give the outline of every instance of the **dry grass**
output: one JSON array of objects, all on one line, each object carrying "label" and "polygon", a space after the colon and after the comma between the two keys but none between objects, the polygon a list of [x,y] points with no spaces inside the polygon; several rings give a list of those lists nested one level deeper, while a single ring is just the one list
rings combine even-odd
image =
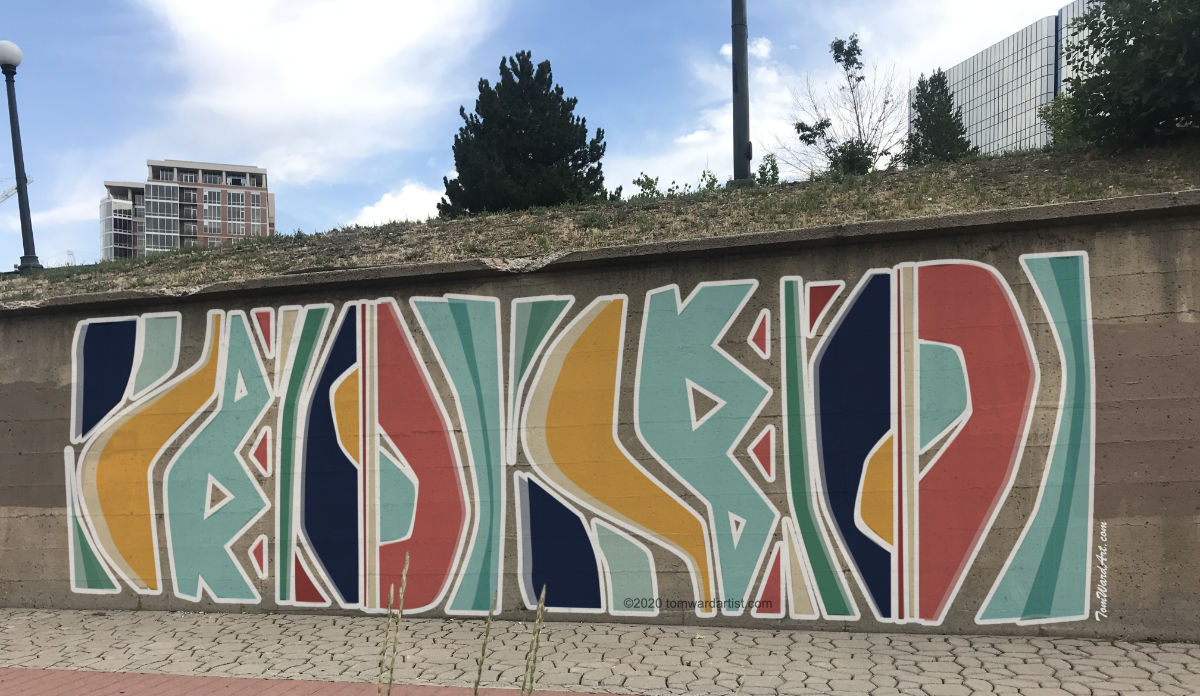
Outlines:
[{"label": "dry grass", "polygon": [[34,277],[8,277],[0,280],[0,307],[31,305],[47,298],[119,290],[137,290],[179,295],[216,282],[252,279],[306,271],[417,264],[475,258],[509,259],[644,242],[721,236],[853,222],[931,216],[1200,188],[1200,140],[1163,148],[1140,149],[1117,154],[1089,150],[1033,152],[898,172],[878,172],[865,176],[637,201],[611,202],[485,215],[460,220],[389,224],[373,227],[348,227],[310,235],[301,234],[251,239],[234,246],[189,249],[135,260],[50,269]]}]

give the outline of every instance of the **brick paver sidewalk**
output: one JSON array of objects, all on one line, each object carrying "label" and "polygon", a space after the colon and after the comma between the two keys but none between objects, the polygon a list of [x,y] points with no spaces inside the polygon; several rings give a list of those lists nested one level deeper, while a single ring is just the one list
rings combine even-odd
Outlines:
[{"label": "brick paver sidewalk", "polygon": [[[576,692],[644,694],[774,694],[867,693],[877,696],[993,693],[1023,696],[1111,696],[1138,692],[1190,696],[1200,693],[1200,645],[1115,642],[1076,639],[847,633],[554,622],[546,623],[541,640],[538,687]],[[0,609],[0,667],[374,683],[384,623],[383,617]],[[482,633],[482,622],[405,618],[396,663],[396,683],[468,687],[474,678]],[[512,689],[519,685],[531,626],[515,622],[495,622],[482,685]]]}]

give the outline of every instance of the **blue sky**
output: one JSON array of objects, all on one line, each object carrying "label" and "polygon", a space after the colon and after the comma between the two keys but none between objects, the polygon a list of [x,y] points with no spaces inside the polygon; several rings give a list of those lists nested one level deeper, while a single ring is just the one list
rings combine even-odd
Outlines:
[{"label": "blue sky", "polygon": [[[181,159],[257,165],[268,169],[280,233],[397,218],[425,219],[442,193],[442,177],[454,169],[451,147],[462,104],[472,109],[480,76],[495,81],[500,57],[525,49],[552,63],[553,73],[592,128],[604,127],[608,146],[604,167],[608,187],[626,186],[643,170],[662,179],[695,183],[706,166],[723,180],[731,175],[729,84],[730,3],[726,0],[611,0],[605,4],[538,0],[254,0],[248,3],[218,0],[51,0],[9,3],[0,17],[0,38],[15,41],[25,54],[17,75],[17,93],[37,250],[44,264],[85,263],[99,258],[98,206],[105,180],[143,180],[146,159]],[[833,37],[859,33],[867,62],[893,69],[900,87],[907,89],[920,72],[951,65],[1041,17],[1054,13],[1065,0],[1015,0],[966,3],[956,0],[748,0],[751,44],[751,120],[756,157],[792,142],[793,94],[809,78],[819,86],[833,74],[827,46]],[[0,267],[21,257],[16,196],[0,204]],[[14,184],[7,127],[0,134],[0,191]]]}]

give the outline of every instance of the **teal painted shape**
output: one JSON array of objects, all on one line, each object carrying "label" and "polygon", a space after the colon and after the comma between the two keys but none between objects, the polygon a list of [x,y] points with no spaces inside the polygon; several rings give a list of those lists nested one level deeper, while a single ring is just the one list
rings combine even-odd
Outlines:
[{"label": "teal painted shape", "polygon": [[645,598],[657,597],[654,579],[655,571],[648,548],[614,531],[604,524],[596,524],[597,540],[609,570],[608,595],[608,607],[611,612],[623,614],[656,614],[655,608],[646,606]]},{"label": "teal painted shape", "polygon": [[921,341],[919,345],[920,393],[920,448],[925,449],[947,428],[967,410],[969,398],[965,367],[956,351],[943,344]]},{"label": "teal painted shape", "polygon": [[[267,377],[261,368],[245,317],[229,314],[225,372],[218,408],[172,462],[164,478],[167,507],[166,521],[170,535],[173,578],[176,594],[187,599],[199,599],[201,578],[218,602],[252,602],[259,598],[239,565],[224,548],[240,536],[248,525],[267,509],[269,503],[236,452],[247,437],[270,401]],[[209,498],[208,481],[210,476],[228,491],[230,499],[206,519],[205,514]],[[241,399],[235,399],[240,376],[246,390]]]},{"label": "teal painted shape", "polygon": [[1064,362],[1058,420],[1043,485],[1039,491],[1036,511],[977,619],[983,622],[1028,621],[1056,621],[1085,618],[1088,612],[1088,573],[1091,561],[1092,496],[1094,424],[1093,362],[1090,299],[1088,295],[1086,253],[1080,252],[1071,254],[1021,257],[1023,267],[1039,292],[1042,305],[1053,326],[1055,338]]},{"label": "teal painted shape", "polygon": [[380,452],[380,543],[389,543],[402,540],[410,535],[415,519],[417,487],[415,482],[401,469],[400,465],[390,458],[387,454]]},{"label": "teal painted shape", "polygon": [[114,593],[119,591],[114,579],[100,559],[83,527],[78,515],[72,489],[74,482],[68,478],[67,484],[67,510],[69,518],[69,532],[72,536],[71,545],[73,556],[72,590],[93,593]]},{"label": "teal painted shape", "polygon": [[499,307],[495,299],[451,297],[444,300],[414,299],[410,302],[419,317],[455,391],[471,456],[477,525],[458,584],[447,607],[450,612],[487,613],[498,589],[503,540],[502,529],[504,509],[503,450],[503,406],[500,376]]},{"label": "teal painted shape", "polygon": [[141,360],[134,379],[133,392],[134,397],[140,396],[144,391],[154,386],[170,374],[175,369],[178,346],[178,316],[172,315],[146,316],[143,320],[143,332],[141,350]]},{"label": "teal painted shape", "polygon": [[570,299],[518,299],[513,304],[513,326],[514,384],[519,384],[543,347],[549,333],[570,304]]},{"label": "teal painted shape", "polygon": [[[756,286],[752,281],[699,286],[685,306],[680,307],[674,287],[653,291],[647,294],[645,326],[641,342],[637,395],[639,432],[646,444],[710,505],[710,523],[717,543],[722,599],[739,599],[747,596],[758,561],[772,535],[778,514],[729,453],[770,393],[767,387],[747,373],[740,365],[713,347]],[[693,428],[688,379],[725,402],[697,428]],[[734,543],[731,514],[745,520],[738,542]]]}]

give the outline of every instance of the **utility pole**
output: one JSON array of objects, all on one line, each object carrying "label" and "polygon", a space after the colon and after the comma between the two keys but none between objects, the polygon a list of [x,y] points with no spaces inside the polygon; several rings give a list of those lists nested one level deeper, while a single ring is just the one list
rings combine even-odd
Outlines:
[{"label": "utility pole", "polygon": [[734,185],[748,185],[750,181],[750,165],[753,155],[753,150],[749,135],[749,107],[747,41],[748,43],[746,0],[732,0],[732,51],[733,95],[733,145]]}]

